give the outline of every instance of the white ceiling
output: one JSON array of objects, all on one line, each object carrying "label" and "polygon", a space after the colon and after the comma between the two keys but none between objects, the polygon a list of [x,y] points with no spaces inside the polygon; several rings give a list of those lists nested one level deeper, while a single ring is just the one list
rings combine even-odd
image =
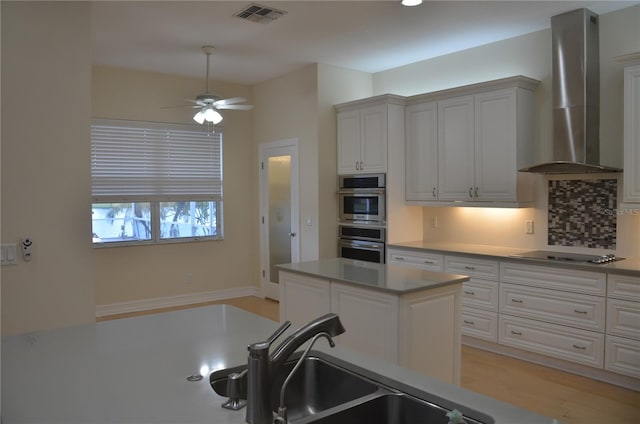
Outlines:
[{"label": "white ceiling", "polygon": [[216,47],[211,60],[211,79],[246,84],[254,84],[288,73],[311,63],[321,63],[373,73],[465,49],[548,28],[551,16],[586,6],[599,15],[640,3],[636,1],[429,1],[415,7],[402,7],[399,0],[357,1],[254,1],[259,4],[287,11],[286,15],[268,24],[245,21],[232,15],[250,4],[251,0],[229,1],[97,1],[93,3],[93,64],[198,77],[205,76],[205,57],[200,48],[207,43]]}]

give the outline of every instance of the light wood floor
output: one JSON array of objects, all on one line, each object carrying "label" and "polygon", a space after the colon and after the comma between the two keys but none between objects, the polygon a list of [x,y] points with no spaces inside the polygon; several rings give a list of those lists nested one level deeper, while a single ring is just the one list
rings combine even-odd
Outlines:
[{"label": "light wood floor", "polygon": [[[640,424],[640,393],[557,370],[481,350],[464,345],[462,351],[461,382],[462,387],[546,416],[553,417],[566,424]],[[233,299],[186,306],[102,317],[100,321],[215,304],[229,304],[278,322],[279,306],[275,301],[253,297],[243,297]]]}]

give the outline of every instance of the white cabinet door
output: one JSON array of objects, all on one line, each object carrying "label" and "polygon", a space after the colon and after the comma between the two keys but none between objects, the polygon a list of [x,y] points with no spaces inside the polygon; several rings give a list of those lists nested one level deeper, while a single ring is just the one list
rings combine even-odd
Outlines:
[{"label": "white cabinet door", "polygon": [[342,111],[337,114],[338,174],[373,173],[379,172],[385,173],[387,169],[388,107],[385,103],[361,108]]},{"label": "white cabinet door", "polygon": [[388,249],[388,263],[392,264],[403,265],[442,273],[444,265],[444,259],[443,255],[429,253],[425,252]]},{"label": "white cabinet door", "polygon": [[437,200],[438,178],[438,143],[437,102],[424,103],[408,106],[405,111],[406,130],[405,147],[406,163],[405,172],[405,199],[408,201]]},{"label": "white cabinet door", "polygon": [[474,96],[465,96],[448,99],[438,102],[438,155],[439,159],[438,180],[438,200],[453,200],[470,201],[474,200],[475,158],[474,133]]},{"label": "white cabinet door", "polygon": [[494,342],[498,341],[497,333],[498,323],[498,313],[466,307],[463,306],[462,311],[462,328],[461,330],[463,335],[488,340]]},{"label": "white cabinet door", "polygon": [[302,274],[279,271],[280,282],[279,287],[280,322],[291,321],[293,327],[297,328],[331,311],[330,282],[326,280],[302,275]]},{"label": "white cabinet door", "polygon": [[516,133],[516,89],[513,88],[479,94],[475,96],[475,175],[474,200],[481,201],[517,201],[517,171],[516,150],[517,146]]},{"label": "white cabinet door", "polygon": [[359,168],[360,156],[360,114],[358,110],[348,110],[337,114],[337,144],[338,150],[337,154],[338,162],[338,174],[352,174],[358,172],[357,167]]},{"label": "white cabinet door", "polygon": [[500,315],[499,322],[499,343],[510,346],[554,357],[595,367],[602,368],[604,363],[604,334],[600,333],[532,320],[504,315]]},{"label": "white cabinet door", "polygon": [[573,293],[535,287],[530,287],[514,284],[500,283],[500,313],[507,314],[580,328],[601,332],[605,330],[605,311],[606,303],[603,297]]},{"label": "white cabinet door", "polygon": [[400,327],[401,331],[400,340],[400,365],[452,384],[460,385],[461,325],[460,320],[461,300],[459,283],[419,293],[410,294],[403,296],[400,305]]},{"label": "white cabinet door", "polygon": [[607,299],[607,334],[622,336],[640,340],[640,303],[616,299]]},{"label": "white cabinet door", "polygon": [[389,294],[358,288],[340,283],[332,282],[331,297],[331,311],[339,315],[341,321],[346,331],[335,339],[337,343],[355,350],[396,363],[398,359],[398,297]]},{"label": "white cabinet door", "polygon": [[610,371],[627,375],[640,379],[640,341],[619,337],[606,335],[606,342],[605,369]]},{"label": "white cabinet door", "polygon": [[377,172],[386,172],[387,166],[387,138],[388,132],[387,105],[378,105],[365,108],[361,110],[361,132],[360,155],[361,161],[360,172],[372,173]]},{"label": "white cabinet door", "polygon": [[640,203],[640,90],[640,64],[626,67],[624,73],[624,148],[623,201],[627,203]]}]

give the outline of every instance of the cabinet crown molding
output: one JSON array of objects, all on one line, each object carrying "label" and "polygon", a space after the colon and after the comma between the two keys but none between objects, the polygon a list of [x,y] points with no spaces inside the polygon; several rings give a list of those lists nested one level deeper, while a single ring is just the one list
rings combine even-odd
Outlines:
[{"label": "cabinet crown molding", "polygon": [[390,94],[384,94],[380,95],[371,97],[347,102],[334,105],[337,111],[342,111],[346,110],[359,108],[363,106],[372,106],[380,104],[394,104],[402,106],[406,105],[406,97],[398,95]]},{"label": "cabinet crown molding", "polygon": [[476,94],[488,91],[510,88],[522,88],[527,90],[534,91],[540,83],[540,81],[532,78],[520,75],[516,76],[493,80],[440,90],[432,92],[411,96],[407,98],[406,103],[408,105],[430,101],[437,101],[445,98]]}]

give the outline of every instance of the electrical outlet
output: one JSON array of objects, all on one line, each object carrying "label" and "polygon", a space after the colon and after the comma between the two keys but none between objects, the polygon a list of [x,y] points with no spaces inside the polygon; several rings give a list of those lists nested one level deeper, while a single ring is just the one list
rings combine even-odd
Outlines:
[{"label": "electrical outlet", "polygon": [[438,218],[437,216],[433,216],[432,219],[432,228],[438,228]]},{"label": "electrical outlet", "polygon": [[534,221],[532,220],[526,220],[525,223],[525,233],[528,234],[534,234]]},{"label": "electrical outlet", "polygon": [[187,273],[186,275],[185,282],[188,284],[192,283],[193,279],[193,274],[191,273]]}]

